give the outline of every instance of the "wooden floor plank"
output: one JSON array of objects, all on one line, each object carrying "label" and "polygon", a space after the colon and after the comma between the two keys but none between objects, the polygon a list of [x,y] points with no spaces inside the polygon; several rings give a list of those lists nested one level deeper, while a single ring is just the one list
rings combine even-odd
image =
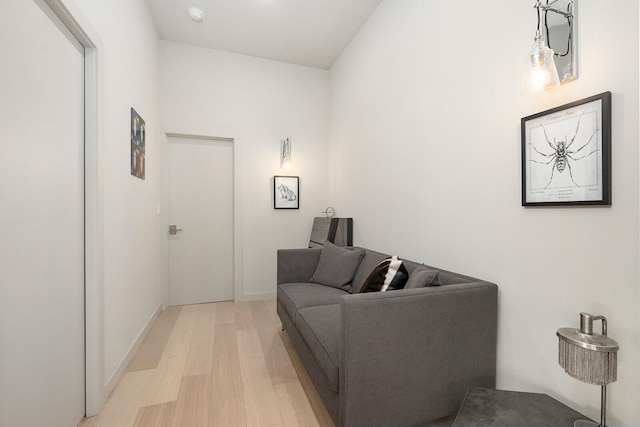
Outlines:
[{"label": "wooden floor plank", "polygon": [[291,381],[293,382],[283,383],[274,386],[278,403],[285,427],[320,427],[320,423],[315,415],[311,406],[299,381]]},{"label": "wooden floor plank", "polygon": [[289,338],[283,330],[279,334],[288,353],[291,361],[294,366],[301,384],[305,392],[307,398],[321,426],[326,427],[333,427],[335,426],[318,393],[301,360],[297,354]]},{"label": "wooden floor plank", "polygon": [[198,310],[186,362],[184,376],[190,376],[195,375],[208,374],[212,372],[213,358],[213,346],[215,334],[216,322],[216,303],[202,304],[198,305]]},{"label": "wooden floor plank", "polygon": [[212,375],[211,392],[212,402],[209,415],[210,425],[224,427],[229,426],[246,427],[246,419],[243,388],[237,341],[237,331],[234,323],[217,325],[214,343],[214,355]]},{"label": "wooden floor plank", "polygon": [[201,304],[197,305],[198,309],[196,320],[192,337],[192,341],[211,340],[215,337],[214,336],[216,323],[217,303],[211,303],[207,304]]},{"label": "wooden floor plank", "polygon": [[274,389],[270,379],[258,333],[254,330],[242,330],[237,333],[243,389],[248,426],[278,427],[283,426],[283,421],[278,407]]},{"label": "wooden floor plank", "polygon": [[155,377],[155,370],[144,370],[125,373],[115,390],[107,401],[95,425],[97,427],[132,426],[135,421],[140,407],[143,406],[143,401],[150,390]]},{"label": "wooden floor plank", "polygon": [[173,401],[172,403],[167,403],[142,407],[139,410],[133,425],[133,427],[155,427],[169,425],[165,424],[167,419],[171,419],[169,405],[174,405]]},{"label": "wooden floor plank", "polygon": [[198,310],[198,306],[184,306],[181,311],[157,368],[155,373],[154,382],[145,399],[143,406],[147,406],[174,401],[177,399],[185,368],[186,361],[197,314]]},{"label": "wooden floor plank", "polygon": [[275,327],[279,330],[283,329],[282,328],[282,323],[280,319],[277,314],[277,307],[276,300],[263,300],[258,302],[265,307],[273,325]]},{"label": "wooden floor plank", "polygon": [[261,301],[251,303],[252,310],[263,351],[266,363],[269,370],[271,380],[274,385],[298,380],[297,374],[286,349],[279,335],[280,327],[278,322],[277,326],[273,321],[269,312],[270,307]]},{"label": "wooden floor plank", "polygon": [[241,302],[235,304],[236,310],[236,326],[239,331],[244,330],[255,329],[256,323],[254,320],[250,302]]},{"label": "wooden floor plank", "polygon": [[222,302],[216,303],[216,324],[224,324],[235,323],[236,311],[235,305],[236,303],[232,301],[224,301]]},{"label": "wooden floor plank", "polygon": [[169,307],[161,312],[152,327],[140,348],[132,360],[126,368],[126,372],[156,368],[159,362],[180,312],[182,307]]},{"label": "wooden floor plank", "polygon": [[214,338],[207,340],[191,341],[185,366],[184,376],[189,376],[205,374],[210,374],[213,368],[214,348]]},{"label": "wooden floor plank", "polygon": [[212,389],[211,384],[211,375],[206,374],[186,377],[183,380],[177,400],[174,404],[172,417],[171,421],[167,420],[162,425],[173,427],[194,426],[209,426],[209,418],[210,406],[212,399],[211,393]]}]

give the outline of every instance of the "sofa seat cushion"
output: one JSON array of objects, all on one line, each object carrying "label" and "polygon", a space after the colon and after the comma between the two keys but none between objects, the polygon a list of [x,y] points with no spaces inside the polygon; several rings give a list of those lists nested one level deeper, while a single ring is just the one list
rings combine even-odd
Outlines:
[{"label": "sofa seat cushion", "polygon": [[278,286],[277,291],[277,298],[292,320],[294,324],[297,324],[298,311],[302,308],[335,304],[339,304],[341,296],[350,294],[342,289],[311,283],[287,283]]},{"label": "sofa seat cushion", "polygon": [[326,375],[332,389],[338,393],[338,371],[339,349],[340,325],[340,304],[329,305],[303,308],[298,311],[298,320],[297,327],[298,331],[307,344],[314,356],[318,364],[322,369]]}]

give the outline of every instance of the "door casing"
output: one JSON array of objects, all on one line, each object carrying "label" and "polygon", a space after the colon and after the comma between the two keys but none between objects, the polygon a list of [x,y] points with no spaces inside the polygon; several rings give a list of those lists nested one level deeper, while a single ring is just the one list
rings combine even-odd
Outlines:
[{"label": "door casing", "polygon": [[103,69],[103,41],[73,0],[33,0],[39,3],[44,2],[65,25],[85,49],[85,80],[85,365],[85,408],[86,416],[92,416],[99,413],[110,391],[105,389],[104,372],[104,299],[103,276],[104,266],[103,255],[104,229],[103,206],[103,178],[100,168],[103,146],[103,135],[99,123],[102,117]]}]

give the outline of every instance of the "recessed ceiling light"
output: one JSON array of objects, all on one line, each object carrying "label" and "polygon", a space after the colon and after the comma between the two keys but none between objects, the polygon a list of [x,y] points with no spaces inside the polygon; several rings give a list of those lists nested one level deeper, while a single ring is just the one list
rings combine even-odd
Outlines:
[{"label": "recessed ceiling light", "polygon": [[190,7],[189,9],[188,7],[188,13],[189,15],[192,20],[199,23],[203,21],[204,16],[204,12],[203,11],[199,9],[194,7]]}]

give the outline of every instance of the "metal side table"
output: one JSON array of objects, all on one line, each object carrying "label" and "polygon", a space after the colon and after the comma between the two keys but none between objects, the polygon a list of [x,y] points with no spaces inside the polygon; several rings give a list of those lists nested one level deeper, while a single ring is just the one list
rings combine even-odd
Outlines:
[{"label": "metal side table", "polygon": [[565,405],[545,394],[498,390],[475,387],[470,387],[467,391],[464,401],[451,427],[479,427],[490,426],[495,427],[499,426],[512,427],[526,426],[545,427],[573,427],[574,420],[590,420],[580,413],[573,410]]}]

